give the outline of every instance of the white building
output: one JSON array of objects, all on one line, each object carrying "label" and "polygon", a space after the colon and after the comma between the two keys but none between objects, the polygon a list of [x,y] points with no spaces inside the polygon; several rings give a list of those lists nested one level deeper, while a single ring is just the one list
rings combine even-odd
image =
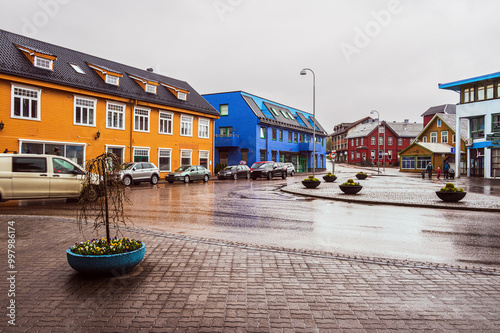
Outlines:
[{"label": "white building", "polygon": [[[460,102],[456,108],[456,119],[457,137],[461,136],[459,123],[463,119],[469,120],[468,133],[466,133],[467,153],[467,177],[500,178],[500,72],[495,73],[448,83],[439,84],[440,89],[452,90],[460,93]],[[460,154],[455,154],[455,165],[459,165],[460,159]],[[456,140],[456,151],[459,151],[459,144],[460,140]]]}]

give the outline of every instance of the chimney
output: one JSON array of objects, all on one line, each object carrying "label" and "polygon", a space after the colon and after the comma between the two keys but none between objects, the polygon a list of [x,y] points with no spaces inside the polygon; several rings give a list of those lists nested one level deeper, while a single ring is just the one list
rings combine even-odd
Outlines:
[{"label": "chimney", "polygon": [[409,119],[404,119],[404,123],[407,124],[409,124]]},{"label": "chimney", "polygon": [[152,73],[153,72],[153,68],[148,68],[146,69],[147,71]]}]

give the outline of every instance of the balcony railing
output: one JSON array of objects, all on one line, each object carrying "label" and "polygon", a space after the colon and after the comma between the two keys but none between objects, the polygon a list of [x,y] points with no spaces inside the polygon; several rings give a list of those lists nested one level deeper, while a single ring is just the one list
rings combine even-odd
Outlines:
[{"label": "balcony railing", "polygon": [[215,136],[215,146],[218,147],[235,147],[239,146],[240,142],[240,139],[238,134],[234,134],[222,135],[218,134],[216,135]]}]

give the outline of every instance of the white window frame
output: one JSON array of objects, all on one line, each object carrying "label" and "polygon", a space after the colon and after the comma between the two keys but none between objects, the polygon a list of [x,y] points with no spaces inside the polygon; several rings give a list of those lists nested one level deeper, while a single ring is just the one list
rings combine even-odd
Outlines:
[{"label": "white window frame", "polygon": [[187,99],[187,93],[179,91],[177,93],[177,98],[180,100],[186,101]]},{"label": "white window frame", "polygon": [[193,117],[191,116],[184,115],[180,115],[180,136],[184,136],[191,137],[193,136]]},{"label": "white window frame", "polygon": [[[161,134],[172,135],[173,133],[173,122],[174,114],[170,112],[160,111],[159,114],[159,122],[158,133]],[[168,123],[171,125],[169,126],[163,126],[163,128],[167,128],[167,132],[162,130],[162,123]],[[169,117],[167,118],[162,118],[162,115],[167,116]]]},{"label": "white window frame", "polygon": [[34,65],[35,67],[44,69],[53,70],[53,60],[38,56],[34,56]]},{"label": "white window frame", "polygon": [[210,136],[210,119],[204,118],[199,118],[198,121],[198,137],[201,138],[207,138],[207,140]]},{"label": "white window frame", "polygon": [[153,94],[157,94],[157,86],[150,84],[146,83],[145,90],[147,92]]},{"label": "white window frame", "polygon": [[[41,121],[41,89],[38,89],[26,86],[11,84],[11,118],[31,120]],[[31,105],[32,107],[32,101],[37,101],[37,108],[36,113],[37,117],[33,117],[29,116],[27,117],[22,115],[23,113],[22,106],[22,102],[25,98],[30,101],[29,106],[29,110],[30,116],[32,113]],[[14,106],[15,102],[14,101],[16,97],[21,98],[20,107],[20,115],[18,116],[14,114],[15,110]],[[27,92],[30,94],[36,93],[36,97],[19,95],[15,94],[16,89],[22,90]]]},{"label": "white window frame", "polygon": [[375,145],[376,143],[376,137],[375,136],[371,136],[371,145]]},{"label": "white window frame", "polygon": [[[141,107],[134,107],[134,114],[133,127],[135,132],[144,132],[149,133],[150,131],[150,109]],[[144,128],[139,128],[142,127]]]},{"label": "white window frame", "polygon": [[433,143],[437,143],[437,132],[435,131],[431,132],[430,133],[430,142]]},{"label": "white window frame", "polygon": [[106,74],[106,83],[109,84],[117,86],[119,86],[119,79],[121,79],[117,76],[112,75],[108,74]]},{"label": "white window frame", "polygon": [[[97,101],[96,99],[92,99],[76,95],[74,97],[74,113],[73,111],[74,119],[74,123],[72,124],[79,126],[83,126],[96,127],[96,111]],[[87,115],[87,123],[83,123],[82,121],[78,122],[77,121],[77,110],[78,106],[80,110],[81,115],[86,109]],[[77,105],[79,99],[83,102],[88,103],[92,103],[92,106],[88,105]],[[90,124],[88,120],[91,113],[93,122],[91,123]],[[80,120],[84,119],[83,118],[80,114]]]},{"label": "white window frame", "polygon": [[423,136],[422,138],[422,142],[426,143],[427,141],[427,136]]},{"label": "white window frame", "polygon": [[[107,101],[106,104],[106,128],[122,130],[125,130],[125,112],[126,108],[125,104]],[[118,120],[120,120],[120,115],[121,117],[121,122],[122,126],[113,126],[113,124],[109,125],[109,117],[110,111],[114,117],[114,115],[118,115]],[[117,107],[118,107],[122,109],[121,111],[117,110],[110,110],[110,106]]]},{"label": "white window frame", "polygon": [[398,146],[402,146],[403,144],[403,139],[402,138],[398,138]]},{"label": "white window frame", "polygon": [[441,127],[441,119],[437,119],[437,127]]},{"label": "white window frame", "polygon": [[[229,107],[228,104],[220,104],[219,106],[219,110],[220,116],[228,116]],[[224,114],[223,112],[224,110]]]},{"label": "white window frame", "polygon": [[[441,143],[447,143],[449,142],[449,138],[448,131],[441,131]],[[447,140],[444,140],[445,139]]]},{"label": "white window frame", "polygon": [[148,159],[147,162],[150,162],[150,149],[149,147],[145,147],[133,146],[132,162],[134,162],[135,157],[136,155],[136,151],[147,151],[147,155],[137,155],[140,156],[147,156]]},{"label": "white window frame", "polygon": [[180,151],[180,158],[181,166],[183,166],[182,161],[183,158],[186,158],[188,157],[186,156],[183,157],[184,153],[185,155],[189,155],[189,160],[191,161],[187,164],[184,165],[192,165],[192,150],[182,149]]},{"label": "white window frame", "polygon": [[210,151],[206,150],[200,150],[198,155],[199,159],[199,165],[202,165],[201,160],[202,158],[206,158],[207,160],[207,168],[210,167]]},{"label": "white window frame", "polygon": [[122,156],[119,156],[121,160],[121,161],[125,161],[126,149],[128,148],[124,145],[107,145],[106,143],[105,147],[105,151],[108,152],[108,149],[111,148],[122,148]]},{"label": "white window frame", "polygon": [[393,137],[391,136],[389,136],[387,137],[388,143],[387,142],[388,146],[392,146],[393,144]]},{"label": "white window frame", "polygon": [[[172,159],[172,149],[170,148],[158,148],[158,167],[160,172],[169,172],[171,171]],[[160,162],[160,158],[163,157],[168,157],[169,159],[169,164],[167,169],[162,169],[162,165]],[[162,153],[165,153],[169,156],[162,156]]]}]

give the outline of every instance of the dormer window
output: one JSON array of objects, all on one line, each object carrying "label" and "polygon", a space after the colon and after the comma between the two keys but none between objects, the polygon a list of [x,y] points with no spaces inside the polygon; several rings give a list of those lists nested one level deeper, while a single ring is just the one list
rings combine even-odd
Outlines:
[{"label": "dormer window", "polygon": [[27,58],[35,67],[44,69],[53,70],[53,63],[57,58],[57,57],[48,53],[44,51],[38,50],[34,48],[17,45],[15,45]]},{"label": "dormer window", "polygon": [[43,68],[51,70],[53,70],[53,61],[49,59],[44,58],[37,56],[35,56],[34,59],[34,63],[35,67]]},{"label": "dormer window", "polygon": [[176,87],[172,85],[161,82],[160,84],[167,88],[177,99],[185,101],[187,100],[187,96],[189,93],[189,91],[181,88]]},{"label": "dormer window", "polygon": [[157,88],[159,84],[158,82],[150,80],[147,79],[136,75],[128,74],[130,78],[131,78],[144,89],[147,93],[156,94],[157,94]]},{"label": "dormer window", "polygon": [[122,73],[109,69],[105,67],[91,64],[87,63],[87,64],[90,68],[94,69],[97,74],[108,84],[119,86],[119,80],[123,75]]}]

